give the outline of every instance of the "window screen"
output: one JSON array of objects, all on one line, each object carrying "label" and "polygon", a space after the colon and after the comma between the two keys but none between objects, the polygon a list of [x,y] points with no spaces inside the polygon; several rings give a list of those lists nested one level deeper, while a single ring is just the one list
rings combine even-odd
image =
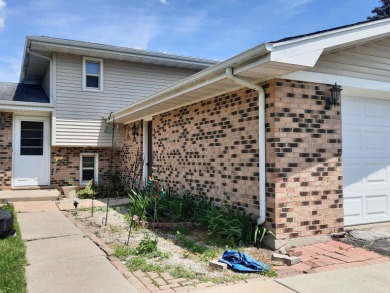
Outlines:
[{"label": "window screen", "polygon": [[92,179],[94,179],[95,169],[95,160],[94,156],[82,156],[82,181],[88,181]]},{"label": "window screen", "polygon": [[99,88],[100,66],[100,62],[86,61],[86,87],[89,88]]}]

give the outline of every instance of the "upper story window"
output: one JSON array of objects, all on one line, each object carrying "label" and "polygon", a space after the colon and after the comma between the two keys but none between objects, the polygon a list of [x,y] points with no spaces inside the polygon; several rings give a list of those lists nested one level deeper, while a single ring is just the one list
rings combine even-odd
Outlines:
[{"label": "upper story window", "polygon": [[103,60],[101,59],[85,57],[83,59],[83,90],[102,91],[103,91]]}]

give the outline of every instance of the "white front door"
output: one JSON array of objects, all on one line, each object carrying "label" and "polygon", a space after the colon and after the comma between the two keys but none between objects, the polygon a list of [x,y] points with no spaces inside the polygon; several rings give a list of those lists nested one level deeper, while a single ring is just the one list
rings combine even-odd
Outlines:
[{"label": "white front door", "polygon": [[362,97],[343,97],[342,113],[343,151],[344,198],[345,225],[353,225],[379,222],[390,221],[390,100],[377,99]]},{"label": "white front door", "polygon": [[13,187],[32,186],[46,186],[50,184],[50,164],[49,166],[50,161],[49,117],[37,117],[15,116],[14,125],[14,136],[13,159]]}]

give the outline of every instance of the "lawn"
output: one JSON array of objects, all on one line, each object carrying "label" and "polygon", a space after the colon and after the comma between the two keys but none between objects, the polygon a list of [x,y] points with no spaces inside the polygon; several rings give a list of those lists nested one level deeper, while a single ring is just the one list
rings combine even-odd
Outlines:
[{"label": "lawn", "polygon": [[25,245],[21,237],[19,226],[12,206],[3,206],[2,208],[6,210],[14,212],[14,218],[15,220],[14,225],[17,232],[16,236],[11,238],[0,239],[0,293],[6,293],[13,292],[22,293],[27,292],[26,286],[25,269],[25,265],[27,264],[26,257],[26,250]]}]

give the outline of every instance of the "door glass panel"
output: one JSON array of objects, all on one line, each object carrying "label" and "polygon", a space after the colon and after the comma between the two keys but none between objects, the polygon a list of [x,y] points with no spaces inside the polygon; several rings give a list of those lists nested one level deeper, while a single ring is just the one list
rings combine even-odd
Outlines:
[{"label": "door glass panel", "polygon": [[30,121],[21,121],[21,126],[20,149],[20,155],[39,156],[43,156],[43,136],[44,122]]}]

